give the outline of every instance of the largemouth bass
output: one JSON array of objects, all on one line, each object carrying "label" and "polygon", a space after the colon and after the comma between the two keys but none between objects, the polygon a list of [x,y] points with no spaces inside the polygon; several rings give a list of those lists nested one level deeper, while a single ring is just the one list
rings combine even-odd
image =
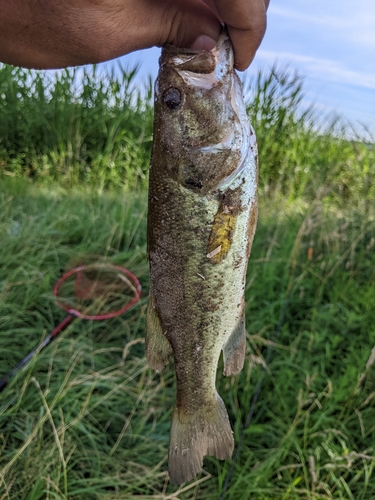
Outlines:
[{"label": "largemouth bass", "polygon": [[237,374],[243,367],[246,346],[244,308],[245,275],[257,221],[257,154],[255,134],[247,118],[240,81],[234,70],[233,51],[229,37],[223,32],[212,52],[163,48],[155,91],[154,139],[149,182],[148,248],[151,278],[146,330],[146,354],[150,366],[159,371],[167,364],[169,356],[173,356],[177,382],[177,396],[172,418],[169,452],[169,474],[172,482],[179,484],[192,479],[201,470],[204,455],[213,455],[220,459],[231,458],[234,443],[226,407],[217,392],[215,383],[218,362],[222,350],[225,376]]}]

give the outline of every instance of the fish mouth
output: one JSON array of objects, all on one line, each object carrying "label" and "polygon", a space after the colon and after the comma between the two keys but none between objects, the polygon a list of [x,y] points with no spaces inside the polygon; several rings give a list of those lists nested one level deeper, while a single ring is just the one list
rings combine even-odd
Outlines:
[{"label": "fish mouth", "polygon": [[225,28],[220,35],[216,45],[211,51],[202,51],[191,49],[182,49],[169,45],[164,45],[160,61],[160,66],[165,65],[176,70],[182,78],[189,86],[210,89],[222,82],[225,76],[232,72],[234,67],[234,61],[233,48]]}]

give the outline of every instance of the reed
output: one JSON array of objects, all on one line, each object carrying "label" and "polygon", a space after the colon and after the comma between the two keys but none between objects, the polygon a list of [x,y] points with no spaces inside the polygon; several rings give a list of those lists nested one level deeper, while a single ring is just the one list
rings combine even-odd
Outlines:
[{"label": "reed", "polygon": [[[0,176],[30,177],[38,184],[57,182],[64,187],[90,186],[96,189],[143,189],[147,187],[147,173],[152,141],[152,82],[136,83],[137,68],[127,71],[120,67],[108,75],[98,71],[96,67],[82,70],[67,70],[55,72],[36,72],[3,65],[0,70]],[[375,158],[374,141],[364,130],[360,133],[342,119],[319,115],[313,107],[305,108],[303,79],[288,69],[275,66],[267,72],[260,72],[256,78],[244,83],[244,91],[248,105],[248,112],[258,137],[260,168],[259,188],[262,193],[271,196],[280,194],[292,201],[301,196],[313,200],[320,186],[328,187],[331,201],[343,206],[350,202],[368,204],[375,196]]]}]

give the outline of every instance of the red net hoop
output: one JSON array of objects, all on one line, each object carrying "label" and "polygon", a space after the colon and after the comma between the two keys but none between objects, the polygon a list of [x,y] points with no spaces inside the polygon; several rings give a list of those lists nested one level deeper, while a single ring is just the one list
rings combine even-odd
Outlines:
[{"label": "red net hoop", "polygon": [[[120,266],[105,264],[93,264],[79,266],[65,273],[56,283],[53,290],[53,294],[57,299],[57,305],[69,314],[83,319],[94,320],[103,320],[112,318],[123,314],[135,304],[140,299],[141,293],[141,286],[139,281],[136,276],[126,269]],[[71,278],[74,278],[74,294],[76,298],[88,301],[102,298],[105,294],[114,293],[121,283],[133,292],[133,297],[121,306],[109,312],[100,312],[97,314],[89,314],[81,310],[77,307],[73,307],[62,300],[61,293],[62,286]],[[110,282],[108,276],[112,276],[112,282]]]}]

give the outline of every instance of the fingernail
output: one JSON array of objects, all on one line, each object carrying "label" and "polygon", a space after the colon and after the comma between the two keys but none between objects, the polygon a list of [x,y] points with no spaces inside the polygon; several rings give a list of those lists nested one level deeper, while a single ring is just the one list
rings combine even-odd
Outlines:
[{"label": "fingernail", "polygon": [[201,50],[210,51],[215,47],[217,42],[214,39],[207,35],[200,35],[194,42],[191,47],[192,49],[197,50]]}]

